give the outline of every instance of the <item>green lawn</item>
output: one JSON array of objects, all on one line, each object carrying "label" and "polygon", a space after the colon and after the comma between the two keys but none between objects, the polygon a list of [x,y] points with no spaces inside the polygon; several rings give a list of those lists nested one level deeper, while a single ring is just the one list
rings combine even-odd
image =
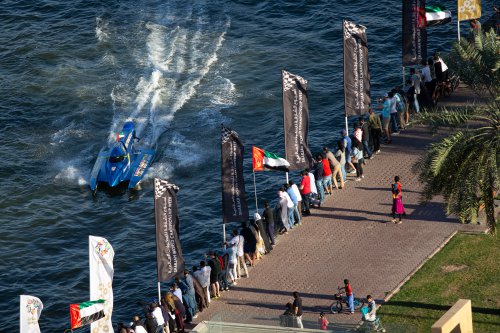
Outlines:
[{"label": "green lawn", "polygon": [[472,300],[474,332],[500,332],[500,241],[498,236],[457,234],[442,250],[431,259],[412,277],[390,301],[382,306],[378,312],[390,333],[392,327],[399,331],[401,327],[406,327],[407,331],[430,332],[430,327],[460,298]]}]

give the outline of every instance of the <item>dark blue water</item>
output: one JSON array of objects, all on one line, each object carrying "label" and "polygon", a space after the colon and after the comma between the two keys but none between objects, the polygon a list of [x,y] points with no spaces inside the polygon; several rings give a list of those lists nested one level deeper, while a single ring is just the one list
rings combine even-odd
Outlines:
[{"label": "dark blue water", "polygon": [[[252,144],[283,155],[283,146],[280,72],[282,67],[309,80],[310,142],[314,150],[335,139],[343,121],[341,19],[347,18],[368,27],[373,97],[380,96],[389,88],[401,82],[401,7],[394,1],[180,1],[51,1],[3,0],[0,9],[0,133],[2,152],[0,167],[0,226],[0,332],[18,331],[18,294],[31,294],[40,297],[46,306],[39,324],[44,332],[61,331],[69,326],[68,304],[88,300],[88,234],[107,237],[115,249],[114,321],[128,321],[139,309],[136,302],[156,294],[155,242],[153,212],[152,179],[159,176],[180,185],[181,242],[188,263],[194,263],[207,249],[222,241],[220,189],[219,125],[223,123],[237,130],[247,147],[247,187],[250,206],[253,211],[250,149]],[[157,148],[157,159],[139,193],[112,196],[101,192],[94,200],[88,188],[89,173],[98,153],[127,118],[135,120],[144,144]],[[429,29],[429,50],[447,51],[456,35],[456,24]],[[259,197],[270,198],[283,179],[281,174],[257,174]],[[493,1],[483,1],[484,10],[489,10]],[[453,10],[454,1],[441,1]]]}]

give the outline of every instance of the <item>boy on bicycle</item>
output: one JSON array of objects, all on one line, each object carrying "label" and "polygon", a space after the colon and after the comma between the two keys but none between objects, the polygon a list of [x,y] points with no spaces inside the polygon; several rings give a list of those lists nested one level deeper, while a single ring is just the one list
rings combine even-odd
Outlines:
[{"label": "boy on bicycle", "polygon": [[345,290],[346,295],[348,302],[350,313],[351,314],[355,313],[354,312],[354,294],[352,288],[348,279],[344,279],[344,281],[345,287],[341,288],[341,289]]}]

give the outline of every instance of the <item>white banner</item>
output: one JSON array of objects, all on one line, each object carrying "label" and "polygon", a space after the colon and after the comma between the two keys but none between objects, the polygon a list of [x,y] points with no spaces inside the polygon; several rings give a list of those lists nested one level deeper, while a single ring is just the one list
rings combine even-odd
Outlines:
[{"label": "white banner", "polygon": [[40,333],[40,330],[38,322],[40,316],[43,309],[43,304],[39,298],[33,296],[25,295],[20,295],[20,333]]},{"label": "white banner", "polygon": [[104,299],[106,302],[104,308],[105,317],[91,324],[91,333],[113,333],[114,331],[111,319],[113,307],[113,300],[112,283],[114,271],[113,266],[114,250],[108,241],[104,238],[96,236],[89,236],[89,257],[90,279],[90,300]]}]

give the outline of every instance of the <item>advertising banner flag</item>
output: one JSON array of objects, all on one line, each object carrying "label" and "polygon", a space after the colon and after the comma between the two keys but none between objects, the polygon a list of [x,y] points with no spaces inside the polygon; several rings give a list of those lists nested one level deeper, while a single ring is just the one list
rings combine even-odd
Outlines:
[{"label": "advertising banner flag", "polygon": [[308,104],[307,81],[303,78],[299,76],[283,70],[282,75],[283,106],[284,120],[285,152],[286,156],[285,158],[290,164],[289,170],[301,170],[312,166],[312,155],[309,149],[308,144],[309,116]]},{"label": "advertising banner flag", "polygon": [[263,150],[263,149],[253,146],[252,149],[253,167],[253,171],[288,171],[288,167],[290,166],[289,162],[275,154],[271,152]]},{"label": "advertising banner flag", "polygon": [[351,115],[362,115],[368,112],[370,104],[370,75],[368,63],[368,49],[366,31],[366,27],[344,20],[343,23],[344,75],[345,111],[346,116]]},{"label": "advertising banner flag", "polygon": [[403,6],[402,13],[403,17],[402,36],[402,62],[403,66],[407,66],[420,65],[422,60],[427,59],[427,40],[426,21],[425,0],[403,0]]},{"label": "advertising banner flag", "polygon": [[221,169],[222,191],[223,217],[224,223],[231,222],[244,222],[248,221],[249,215],[245,192],[245,186],[243,170],[243,162],[244,146],[235,131],[222,125],[221,140]]},{"label": "advertising banner flag", "polygon": [[155,211],[156,233],[157,257],[157,265],[158,281],[163,282],[167,281],[184,271],[184,260],[179,238],[179,226],[178,207],[176,194],[179,189],[176,185],[167,182],[167,181],[155,178],[154,182],[155,188]]},{"label": "advertising banner flag", "polygon": [[113,332],[113,326],[111,318],[113,309],[113,293],[112,286],[114,271],[113,265],[114,251],[110,243],[105,238],[97,236],[89,236],[89,257],[90,279],[90,300],[104,300],[105,302],[103,306],[104,318],[91,323],[91,333],[102,333]]},{"label": "advertising banner flag", "polygon": [[481,0],[458,0],[458,21],[468,20],[480,18],[481,16]]},{"label": "advertising banner flag", "polygon": [[20,295],[20,333],[40,333],[40,330],[38,322],[43,309],[43,305],[42,301],[38,298],[33,296],[25,295]]}]

